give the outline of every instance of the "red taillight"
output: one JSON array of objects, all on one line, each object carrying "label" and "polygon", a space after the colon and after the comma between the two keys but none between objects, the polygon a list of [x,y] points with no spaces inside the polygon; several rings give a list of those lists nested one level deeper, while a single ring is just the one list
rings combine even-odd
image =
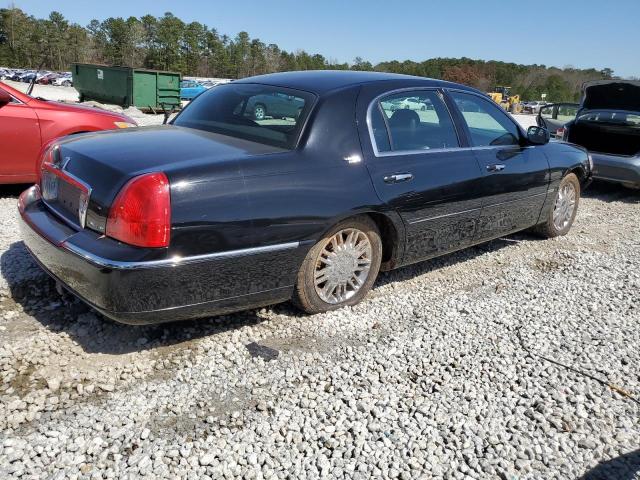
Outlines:
[{"label": "red taillight", "polygon": [[106,235],[128,244],[144,247],[165,247],[169,245],[170,237],[170,185],[165,173],[157,172],[142,175],[131,179],[119,192],[110,210],[106,226]]},{"label": "red taillight", "polygon": [[52,140],[43,146],[40,151],[38,158],[40,163],[36,167],[37,184],[40,184],[42,175],[42,170],[45,164],[54,164],[54,155],[57,154],[58,145]]}]

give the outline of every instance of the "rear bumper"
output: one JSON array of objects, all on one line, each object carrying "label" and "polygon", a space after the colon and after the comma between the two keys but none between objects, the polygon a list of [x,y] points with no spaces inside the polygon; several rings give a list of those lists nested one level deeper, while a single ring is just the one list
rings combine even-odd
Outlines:
[{"label": "rear bumper", "polygon": [[590,153],[593,159],[594,165],[593,177],[596,179],[619,183],[636,188],[640,187],[640,156],[629,157],[603,154],[601,153]]},{"label": "rear bumper", "polygon": [[[121,323],[136,324],[158,323],[216,315],[284,301],[290,298],[297,269],[307,249],[295,243],[180,258],[149,258],[150,253],[157,256],[159,250],[130,247],[85,230],[78,231],[63,223],[45,207],[33,186],[21,195],[19,202],[21,235],[27,248],[41,267],[74,294],[106,316]],[[267,267],[271,275],[263,274]]]}]

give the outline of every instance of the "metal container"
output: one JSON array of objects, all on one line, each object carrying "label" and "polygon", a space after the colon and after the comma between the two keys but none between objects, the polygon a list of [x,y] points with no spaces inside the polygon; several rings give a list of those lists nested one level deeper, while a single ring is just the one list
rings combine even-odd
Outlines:
[{"label": "metal container", "polygon": [[131,68],[133,67],[114,67],[90,64],[72,64],[73,85],[80,94],[80,101],[93,100],[103,103],[119,105],[126,109],[132,105],[142,110],[154,112],[158,111],[175,109],[180,107],[180,85],[181,75],[175,72],[171,72]]}]

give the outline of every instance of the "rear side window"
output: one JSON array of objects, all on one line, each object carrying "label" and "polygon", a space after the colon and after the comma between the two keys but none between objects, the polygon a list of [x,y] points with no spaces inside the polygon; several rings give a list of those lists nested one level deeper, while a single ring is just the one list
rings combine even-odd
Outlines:
[{"label": "rear side window", "polygon": [[[424,90],[404,92],[390,95],[381,99],[378,106],[381,112],[381,118],[377,121],[381,126],[383,120],[388,126],[388,135],[390,151],[427,151],[431,149],[454,148],[459,146],[455,129],[447,108],[436,92]],[[372,119],[372,126],[376,143],[379,151],[385,151],[382,147],[387,147],[386,143],[380,144],[378,138],[384,143],[384,136],[376,132],[374,125],[376,121],[375,115]]]},{"label": "rear side window", "polygon": [[501,109],[501,108],[489,100],[484,99],[475,95],[458,92],[450,92],[467,125],[471,136],[472,145],[476,147],[485,146],[495,146],[518,145],[520,136],[518,128]]},{"label": "rear side window", "polygon": [[374,139],[378,152],[387,152],[391,150],[391,148],[388,131],[380,109],[377,105],[372,109],[371,118],[371,126]]},{"label": "rear side window", "polygon": [[287,149],[295,148],[303,123],[309,112],[315,98],[312,94],[286,88],[255,84],[232,83],[218,86],[202,93],[171,122],[175,125],[202,130]]}]

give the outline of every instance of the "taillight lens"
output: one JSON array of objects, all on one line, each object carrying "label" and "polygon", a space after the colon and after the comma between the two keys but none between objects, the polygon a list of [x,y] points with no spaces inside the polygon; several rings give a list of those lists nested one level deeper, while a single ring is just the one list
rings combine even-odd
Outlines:
[{"label": "taillight lens", "polygon": [[45,163],[51,164],[55,163],[54,159],[54,155],[59,155],[59,147],[54,141],[50,141],[41,148],[40,153],[38,157],[40,162],[36,168],[37,184],[40,184],[42,175],[42,170]]},{"label": "taillight lens", "polygon": [[128,244],[143,247],[165,247],[169,246],[171,221],[170,214],[170,185],[165,173],[157,172],[142,175],[131,179],[119,192],[110,210],[106,226],[106,235]]}]

